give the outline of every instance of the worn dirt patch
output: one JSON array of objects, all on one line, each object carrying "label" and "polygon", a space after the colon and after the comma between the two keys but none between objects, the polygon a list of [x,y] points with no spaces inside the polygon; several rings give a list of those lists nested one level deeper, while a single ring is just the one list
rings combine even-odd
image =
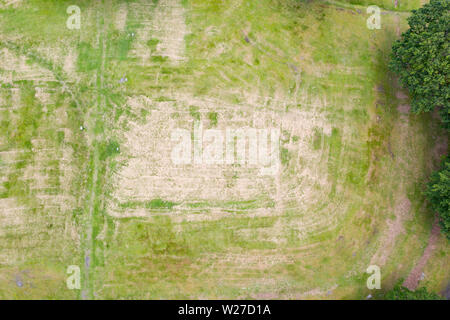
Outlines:
[{"label": "worn dirt patch", "polygon": [[184,38],[188,33],[184,15],[184,9],[179,1],[169,0],[160,0],[154,14],[154,37],[161,41],[157,46],[157,50],[156,54],[169,57],[170,60],[176,62],[184,60],[184,55],[185,45]]},{"label": "worn dirt patch", "polygon": [[405,115],[410,113],[410,109],[411,109],[410,105],[406,104],[399,104],[397,108],[397,109],[401,114],[405,114]]},{"label": "worn dirt patch", "polygon": [[407,99],[408,97],[408,95],[404,92],[402,90],[398,90],[396,93],[396,97],[399,99]]},{"label": "worn dirt patch", "polygon": [[39,81],[45,82],[50,81],[54,81],[55,79],[51,71],[48,70],[34,64],[29,64],[26,57],[22,55],[18,56],[6,48],[0,49],[0,68],[4,70],[0,80],[7,82],[22,80]]},{"label": "worn dirt patch", "polygon": [[[137,58],[141,65],[151,65],[150,56],[161,56],[168,57],[170,61],[175,63],[184,60],[185,43],[184,38],[188,33],[185,21],[185,16],[184,9],[180,2],[176,0],[160,0],[156,6],[142,1],[130,4],[128,15],[133,14],[142,26],[137,31],[135,40],[130,51],[130,56]],[[149,39],[154,39],[158,41],[156,49],[152,51],[148,45]]]},{"label": "worn dirt patch", "polygon": [[415,290],[420,280],[422,272],[428,260],[429,260],[433,253],[440,235],[439,219],[436,215],[431,232],[426,249],[416,265],[411,272],[402,285],[411,290]]},{"label": "worn dirt patch", "polygon": [[115,25],[115,28],[120,31],[123,31],[125,28],[127,16],[127,12],[128,12],[126,3],[121,3],[118,10],[117,9],[116,17],[114,21]]},{"label": "worn dirt patch", "polygon": [[438,137],[435,145],[433,149],[433,155],[434,159],[439,160],[443,157],[442,156],[446,154],[448,149],[448,139],[447,135],[443,135]]},{"label": "worn dirt patch", "polygon": [[409,199],[404,196],[399,198],[394,209],[395,219],[387,222],[388,227],[382,240],[382,242],[377,251],[371,260],[371,264],[375,264],[381,266],[385,265],[395,245],[395,241],[398,235],[404,232],[404,222],[411,218],[410,211],[411,207],[411,203]]},{"label": "worn dirt patch", "polygon": [[[27,190],[10,191],[8,198],[0,199],[0,241],[2,245],[0,256],[0,265],[12,266],[23,263],[38,253],[44,255],[59,246],[68,247],[77,242],[78,233],[74,225],[70,220],[72,214],[66,214],[75,207],[75,198],[71,188],[74,177],[72,145],[74,141],[68,126],[68,117],[64,110],[69,104],[68,100],[60,99],[59,91],[45,82],[55,80],[51,72],[31,62],[24,55],[18,55],[7,49],[1,49],[0,54],[0,67],[11,81],[24,80],[34,83],[36,104],[42,107],[43,114],[31,140],[31,150],[16,149],[7,139],[0,139],[0,174],[1,190],[5,190],[4,183],[11,184],[15,179],[26,182]],[[16,126],[29,119],[21,119],[21,113],[27,106],[27,100],[22,99],[24,89],[20,87],[3,88],[0,94],[6,105],[0,114],[0,121],[6,121]],[[56,128],[65,133],[60,144],[47,133]],[[58,107],[50,112],[48,106],[54,104],[56,100],[60,101]],[[63,238],[69,241],[66,243],[60,242]],[[51,124],[51,129],[45,125]]]},{"label": "worn dirt patch", "polygon": [[[324,136],[331,135],[331,128],[324,115],[314,110],[286,109],[287,99],[274,99],[252,95],[245,96],[247,103],[231,104],[217,98],[205,97],[195,97],[186,93],[176,92],[166,101],[159,101],[143,96],[130,97],[127,103],[137,114],[141,109],[151,110],[145,121],[127,121],[128,131],[118,133],[122,138],[121,149],[123,166],[114,177],[115,189],[109,212],[116,217],[150,217],[161,214],[170,215],[174,221],[196,221],[221,219],[226,216],[244,213],[248,217],[278,216],[287,211],[300,213],[297,218],[289,220],[281,219],[273,227],[259,230],[256,237],[284,244],[286,224],[302,238],[315,230],[321,233],[335,227],[340,210],[336,207],[331,208],[320,204],[330,191],[327,168],[323,162],[328,160],[320,154],[329,151],[322,144],[319,150],[314,150],[311,142],[317,130]],[[174,144],[171,140],[171,131],[178,127],[193,132],[194,117],[200,117],[204,129],[214,129],[225,133],[227,128],[279,128],[282,133],[281,147],[290,153],[289,159],[275,176],[258,174],[261,167],[249,165],[177,165],[172,162],[171,153]],[[171,210],[139,206],[123,208],[130,202],[145,204],[153,199],[163,199],[175,203]],[[213,127],[207,117],[210,112],[217,113],[217,124]],[[311,207],[320,205],[320,214],[309,214]]]},{"label": "worn dirt patch", "polygon": [[4,0],[0,1],[0,8],[17,8],[20,4],[21,6],[22,1],[23,0]]}]

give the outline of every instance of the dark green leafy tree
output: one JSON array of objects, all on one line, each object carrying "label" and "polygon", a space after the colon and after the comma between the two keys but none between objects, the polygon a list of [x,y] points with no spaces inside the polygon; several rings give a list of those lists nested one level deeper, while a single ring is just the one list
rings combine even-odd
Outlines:
[{"label": "dark green leafy tree", "polygon": [[443,162],[441,170],[433,173],[427,188],[426,195],[433,209],[439,214],[440,220],[440,224],[442,233],[446,235],[450,241],[450,157],[447,157]]},{"label": "dark green leafy tree", "polygon": [[450,0],[432,0],[419,9],[412,11],[412,15],[408,18],[409,28],[393,46],[390,69],[399,74],[402,85],[408,89],[412,98],[412,111],[416,113],[427,112],[438,107],[445,126],[450,129],[450,85],[449,81],[450,67]]}]

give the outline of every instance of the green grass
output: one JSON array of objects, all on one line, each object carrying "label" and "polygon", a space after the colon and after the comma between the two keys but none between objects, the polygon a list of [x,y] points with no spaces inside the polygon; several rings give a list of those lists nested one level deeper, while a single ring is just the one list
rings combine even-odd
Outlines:
[{"label": "green grass", "polygon": [[[296,229],[291,227],[281,231],[281,244],[276,245],[271,241],[264,240],[264,230],[273,228],[278,220],[287,219],[293,223],[306,213],[286,211],[286,217],[265,219],[240,217],[223,218],[218,221],[185,222],[179,224],[177,235],[171,240],[157,237],[147,246],[144,241],[129,237],[130,227],[151,228],[157,226],[170,235],[176,225],[167,217],[154,217],[152,222],[130,220],[121,225],[119,232],[123,239],[109,250],[115,268],[105,267],[105,275],[114,271],[114,277],[108,277],[104,281],[117,285],[117,289],[102,291],[104,297],[193,298],[204,295],[211,298],[230,297],[250,297],[259,292],[275,292],[278,297],[319,287],[324,291],[336,284],[335,297],[352,298],[366,295],[364,271],[377,248],[382,233],[372,231],[383,228],[392,204],[388,193],[398,188],[396,181],[401,173],[395,169],[395,162],[390,160],[385,145],[391,134],[392,125],[398,120],[392,100],[391,77],[385,67],[392,38],[387,31],[376,34],[375,39],[370,39],[370,31],[362,29],[355,37],[352,25],[365,24],[365,15],[358,16],[312,5],[299,5],[293,2],[277,3],[268,6],[266,2],[250,3],[234,8],[232,17],[223,17],[224,7],[197,1],[187,3],[196,9],[186,18],[192,30],[200,30],[186,37],[188,61],[160,78],[159,86],[175,89],[187,81],[197,95],[219,95],[228,102],[240,102],[238,96],[224,94],[230,89],[254,90],[254,84],[257,78],[261,84],[256,89],[259,94],[270,96],[278,89],[292,92],[292,81],[288,67],[279,61],[291,60],[305,70],[302,74],[302,85],[309,99],[302,106],[303,110],[313,109],[314,97],[325,97],[329,104],[320,106],[333,127],[330,136],[316,130],[312,142],[314,150],[323,151],[331,188],[321,204],[310,208],[314,213],[326,215],[334,203],[343,203],[334,210],[342,210],[337,228],[301,237]],[[291,256],[307,243],[321,243],[305,260],[296,257],[291,263],[279,262],[260,271],[250,266],[241,270],[240,265],[230,262],[221,270],[217,256],[241,252],[270,260],[274,249],[282,255]],[[186,204],[201,213],[212,207],[246,210],[265,206],[261,202],[194,202]],[[405,274],[410,270],[411,263],[406,264],[407,255],[395,252],[384,277],[389,285],[398,273],[394,271],[400,260],[407,265],[398,272]],[[259,41],[263,50],[248,46],[244,41],[238,21],[249,21],[251,28],[250,37]],[[332,71],[318,77],[307,67],[307,63],[332,66]],[[120,256],[143,258],[135,267],[136,272],[122,273],[127,264]],[[226,54],[215,56],[211,54],[219,43],[227,43],[230,49]],[[293,164],[287,148],[281,148],[282,164],[288,168]],[[273,286],[260,284],[264,272],[280,281]],[[221,31],[207,37],[200,31],[211,25]],[[304,50],[310,51],[312,61],[303,64],[300,57]],[[377,96],[372,89],[381,83],[386,89],[385,95]],[[188,111],[193,119],[201,120],[197,107],[191,106]],[[398,246],[410,252],[412,248],[401,235]],[[141,288],[132,288],[123,284],[130,277],[133,283],[143,283]],[[232,278],[247,284],[247,290],[239,289]],[[143,78],[140,87],[151,86],[152,78]],[[246,53],[252,56],[252,68],[243,59]],[[370,165],[375,166],[371,180],[366,181]],[[355,68],[356,73],[342,73],[341,68]],[[414,167],[422,167],[427,160],[421,159],[414,163]],[[171,97],[157,96],[157,101],[171,101]],[[374,156],[381,158],[382,163],[370,164]],[[420,217],[428,213],[417,208],[415,215]],[[194,275],[201,270],[209,281]],[[414,243],[423,242],[426,238],[424,233]],[[428,227],[414,223],[415,228],[424,230]],[[208,118],[214,127],[215,117],[208,114]],[[376,123],[376,115],[383,117],[383,122]],[[196,18],[208,14],[208,21]],[[121,250],[125,243],[133,249]],[[159,278],[160,282],[153,284],[152,278]],[[158,59],[161,64],[166,64],[167,60]],[[175,247],[182,251],[174,253]],[[379,48],[371,49],[370,44]],[[417,204],[424,200],[416,199]]]},{"label": "green grass", "polygon": [[[0,298],[82,298],[82,292],[66,290],[66,266],[73,264],[83,266],[88,253],[91,267],[83,269],[83,292],[85,298],[252,298],[268,292],[279,298],[299,298],[312,289],[311,298],[362,298],[368,295],[365,270],[379,247],[396,199],[404,193],[411,201],[411,219],[405,223],[405,233],[398,236],[393,252],[383,269],[383,288],[393,285],[399,277],[405,277],[421,255],[429,233],[431,212],[425,205],[421,190],[431,169],[429,156],[437,124],[431,117],[410,117],[407,138],[401,132],[402,119],[396,110],[395,82],[386,67],[397,25],[392,15],[382,15],[382,30],[371,31],[365,28],[367,16],[363,8],[371,3],[393,11],[393,1],[344,1],[339,5],[299,1],[263,1],[226,2],[192,0],[183,2],[189,34],[185,38],[185,60],[175,65],[167,56],[153,54],[163,40],[150,33],[143,44],[152,54],[144,62],[132,55],[137,39],[129,36],[131,32],[139,34],[144,26],[141,15],[152,19],[157,0],[143,13],[133,9],[130,1],[124,31],[115,30],[113,18],[121,1],[100,3],[80,2],[83,30],[71,32],[65,28],[67,0],[51,5],[43,1],[30,1],[29,8],[0,9],[2,44],[18,54],[27,54],[29,64],[51,69],[57,79],[44,85],[58,91],[53,102],[44,105],[35,97],[37,82],[21,81],[2,85],[4,101],[0,110],[0,151],[22,150],[12,166],[0,155],[0,171],[5,177],[0,190],[0,199],[13,199],[26,208],[25,235],[2,225],[2,249],[9,250],[20,247],[21,260],[10,265],[0,264]],[[192,198],[182,202],[162,195],[148,194],[148,200],[123,200],[116,202],[123,212],[144,208],[150,216],[120,218],[110,214],[116,191],[117,172],[129,162],[124,136],[132,123],[143,123],[154,116],[152,104],[135,110],[127,102],[127,97],[144,95],[156,103],[176,104],[178,121],[204,120],[213,128],[226,123],[229,114],[216,110],[203,111],[196,105],[181,105],[172,94],[186,91],[199,98],[212,97],[235,106],[233,111],[242,116],[246,102],[243,92],[269,98],[256,108],[264,110],[274,108],[276,99],[290,101],[284,112],[313,112],[323,118],[324,128],[318,124],[306,137],[283,130],[281,152],[281,192],[289,192],[299,185],[308,187],[280,204],[276,199],[276,192],[243,199],[236,195],[215,200]],[[445,266],[447,248],[441,243],[429,266],[429,286],[438,291],[447,277],[434,266]],[[37,196],[71,194],[77,199],[66,209],[47,210]],[[36,281],[26,292],[14,284],[15,270],[31,270],[30,278]],[[36,192],[26,174],[31,166],[45,175],[45,185]],[[75,54],[76,78],[65,74],[63,58],[70,48]],[[21,107],[13,111],[4,110],[12,101],[11,87],[20,89]],[[55,48],[64,38],[64,50],[47,57],[38,47]],[[308,185],[308,174],[320,174],[327,184]],[[185,209],[210,218],[190,220],[177,211]],[[403,11],[418,7],[418,1],[400,1],[398,10]],[[305,140],[314,158],[299,152],[298,145]],[[38,148],[52,148],[56,151],[43,161]],[[61,160],[64,148],[69,148],[73,155],[68,164]],[[300,70],[300,89],[296,91],[296,80],[291,64]],[[64,164],[75,174],[68,183],[64,178]],[[231,169],[227,183],[238,183],[240,177]],[[60,91],[64,79],[74,95]],[[361,10],[361,15],[346,10],[336,10],[337,6]],[[303,223],[319,224],[317,229],[303,229]],[[406,14],[401,13],[399,26],[404,30]],[[37,149],[32,145],[37,138],[45,140]],[[19,33],[23,36],[19,43],[12,35]],[[128,83],[118,84],[126,74]],[[319,196],[315,198],[303,192],[314,192]],[[244,40],[244,30],[253,44]],[[68,118],[57,125],[63,114]],[[212,214],[218,208],[223,216]],[[384,92],[373,90],[382,85]],[[152,175],[150,170],[139,175]]]},{"label": "green grass", "polygon": [[120,203],[120,207],[124,209],[127,208],[131,208],[135,209],[136,208],[157,209],[172,209],[177,203],[160,199],[152,199],[154,200],[144,202],[134,201],[129,201],[124,203]]},{"label": "green grass", "polygon": [[[395,1],[387,0],[376,0],[372,1],[366,0],[342,0],[340,1],[328,1],[331,3],[340,3],[360,6],[364,9],[371,5],[376,5],[383,9],[398,11],[409,11],[417,8],[421,6],[421,0],[397,0],[397,7]],[[362,12],[365,13],[365,11]]]}]

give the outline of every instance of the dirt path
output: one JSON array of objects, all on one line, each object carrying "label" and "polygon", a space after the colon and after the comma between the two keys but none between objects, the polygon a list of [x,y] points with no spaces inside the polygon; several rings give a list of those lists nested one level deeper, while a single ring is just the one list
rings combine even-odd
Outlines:
[{"label": "dirt path", "polygon": [[[102,134],[96,134],[95,129],[95,120],[98,115],[98,111],[105,103],[105,96],[101,93],[104,88],[104,74],[106,55],[106,43],[104,38],[105,30],[105,23],[100,18],[99,13],[97,16],[97,45],[100,50],[100,64],[96,71],[96,75],[97,79],[96,84],[98,88],[99,95],[97,100],[100,105],[90,109],[86,117],[86,122],[88,123],[87,134],[88,145],[92,148],[91,156],[93,160],[91,189],[89,195],[88,202],[86,210],[88,211],[87,219],[85,223],[85,240],[84,259],[85,263],[84,267],[85,273],[82,293],[81,294],[82,299],[93,299],[94,295],[93,277],[95,258],[95,240],[93,234],[96,213],[94,208],[97,201],[98,196],[96,192],[99,178],[99,165],[100,167],[99,151],[95,141],[102,140]],[[102,10],[97,11],[102,13]]]},{"label": "dirt path", "polygon": [[422,256],[405,281],[404,280],[403,286],[404,286],[411,290],[415,290],[421,277],[424,268],[428,260],[432,255],[435,248],[440,233],[439,220],[436,215],[433,225],[431,233],[428,242],[428,244]]},{"label": "dirt path", "polygon": [[388,220],[388,227],[384,236],[383,235],[382,244],[374,255],[371,260],[371,264],[376,264],[382,266],[384,266],[388,260],[395,246],[395,241],[398,236],[404,232],[404,225],[405,221],[411,218],[410,208],[411,210],[411,203],[409,199],[405,196],[400,196],[400,194],[404,194],[406,192],[402,191],[398,195],[399,199],[396,204],[394,209],[395,219],[391,220]]}]

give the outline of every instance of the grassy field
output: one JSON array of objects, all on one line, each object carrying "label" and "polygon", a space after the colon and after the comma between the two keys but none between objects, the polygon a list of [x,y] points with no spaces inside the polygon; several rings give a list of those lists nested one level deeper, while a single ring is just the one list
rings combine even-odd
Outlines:
[{"label": "grassy field", "polygon": [[[407,26],[408,10],[420,7],[420,0],[344,1],[252,0],[212,1],[201,0],[106,1],[31,1],[0,1],[0,279],[0,298],[153,299],[167,298],[362,299],[376,291],[366,289],[367,267],[373,263],[381,267],[382,291],[390,289],[399,279],[406,278],[426,247],[434,216],[421,194],[430,172],[436,167],[446,146],[445,133],[439,127],[439,121],[431,115],[409,115],[407,96],[387,68],[392,43]],[[196,123],[225,132],[226,128],[279,128],[281,166],[276,175],[260,176],[257,168],[240,165],[175,165],[171,160],[171,133],[176,127],[192,131]],[[424,271],[426,276],[419,284],[439,293],[449,284],[449,245],[442,236]],[[382,8],[381,30],[368,30],[366,5],[376,4]],[[65,286],[69,264],[81,267],[81,290],[70,290]],[[81,29],[67,29],[67,7],[74,4],[81,8]]]}]

